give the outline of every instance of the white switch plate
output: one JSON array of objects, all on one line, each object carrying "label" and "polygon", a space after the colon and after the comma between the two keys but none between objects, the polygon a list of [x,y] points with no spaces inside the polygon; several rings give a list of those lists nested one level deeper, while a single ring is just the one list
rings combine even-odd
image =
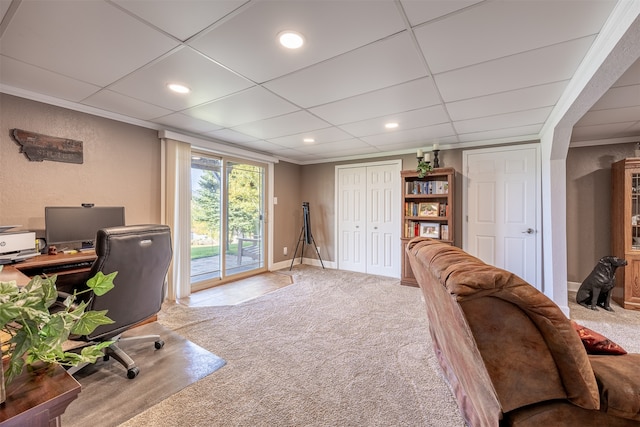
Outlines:
[{"label": "white switch plate", "polygon": [[273,204],[276,205],[278,204],[278,200],[277,197],[273,197]]}]

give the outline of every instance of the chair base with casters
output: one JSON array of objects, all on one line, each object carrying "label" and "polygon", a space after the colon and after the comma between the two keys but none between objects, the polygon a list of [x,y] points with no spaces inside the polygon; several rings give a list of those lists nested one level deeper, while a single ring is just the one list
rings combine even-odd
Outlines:
[{"label": "chair base with casters", "polygon": [[[127,378],[133,379],[138,375],[140,371],[135,362],[119,345],[120,343],[137,342],[154,342],[154,346],[156,350],[162,349],[165,343],[158,334],[151,334],[153,335],[148,335],[125,337],[118,336],[113,338],[114,342],[104,349],[103,361],[108,361],[111,357],[127,369]],[[67,372],[72,375],[85,367],[88,363],[68,368]],[[85,343],[89,345],[93,343]]]}]

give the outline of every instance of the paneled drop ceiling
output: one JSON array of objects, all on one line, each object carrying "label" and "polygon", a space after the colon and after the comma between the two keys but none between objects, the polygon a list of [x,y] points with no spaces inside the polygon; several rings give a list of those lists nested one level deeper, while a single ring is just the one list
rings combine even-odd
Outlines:
[{"label": "paneled drop ceiling", "polygon": [[[69,0],[0,0],[0,91],[158,129],[167,129],[260,152],[300,164],[409,152],[435,143],[452,148],[538,139],[540,131],[617,3],[609,0],[511,0],[507,1],[441,0],[249,0]],[[636,62],[576,126],[572,140],[584,141],[640,136],[640,61]],[[303,35],[306,43],[300,50],[288,50],[277,44],[277,35],[284,30],[294,30]],[[172,93],[165,86],[174,81],[192,89],[186,96]],[[385,129],[387,122],[399,123],[396,129]]]}]

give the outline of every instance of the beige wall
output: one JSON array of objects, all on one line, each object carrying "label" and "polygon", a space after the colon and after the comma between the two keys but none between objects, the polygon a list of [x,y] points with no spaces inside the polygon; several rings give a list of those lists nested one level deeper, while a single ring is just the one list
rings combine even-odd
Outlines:
[{"label": "beige wall", "polygon": [[610,255],[610,233],[611,163],[625,158],[634,156],[635,143],[576,148],[569,149],[567,160],[567,269],[568,281],[581,283],[588,275],[601,257]]},{"label": "beige wall", "polygon": [[[99,205],[125,205],[128,224],[160,221],[160,144],[155,131],[0,93],[0,225],[19,224],[42,235],[44,228],[44,207],[48,205],[79,205],[84,202]],[[567,161],[567,213],[568,281],[582,282],[599,258],[610,253],[610,209],[610,163],[634,154],[635,144],[624,144],[569,149]],[[298,240],[302,222],[302,201],[309,201],[313,234],[324,261],[335,261],[334,246],[335,203],[334,198],[335,166],[339,164],[362,163],[402,158],[404,169],[415,169],[417,162],[413,154],[398,156],[302,166],[284,162],[276,164],[274,170],[275,195],[279,203],[274,208],[274,262],[290,260]],[[32,162],[19,152],[19,146],[9,137],[12,128],[83,141],[84,163],[80,165],[46,161]],[[462,206],[462,150],[441,151],[442,166],[456,168],[457,206]],[[461,208],[456,213],[456,245],[461,246]],[[305,251],[306,257],[315,258],[313,251]],[[287,257],[282,252],[285,245],[290,253]]]},{"label": "beige wall", "polygon": [[[277,197],[278,203],[273,208],[274,215],[273,260],[275,263],[290,260],[294,253],[296,243],[302,224],[301,193],[301,166],[285,162],[280,162],[274,165],[274,197]],[[288,255],[284,257],[283,252],[284,247],[288,247]]]},{"label": "beige wall", "polygon": [[[99,206],[125,206],[126,222],[130,224],[160,222],[160,142],[155,131],[0,93],[0,224],[7,225],[19,224],[41,236],[44,231],[44,206],[79,206],[83,203],[93,203]],[[10,130],[16,128],[51,136],[83,141],[83,164],[73,164],[49,161],[30,162],[10,136]]]},{"label": "beige wall", "polygon": [[[310,202],[310,213],[313,237],[319,247],[323,261],[336,261],[335,247],[335,169],[336,165],[353,164],[359,164],[394,159],[402,159],[402,169],[416,170],[417,160],[415,154],[401,155],[349,161],[307,165],[302,167],[302,201]],[[457,203],[461,203],[461,184],[459,171],[461,170],[461,150],[456,150],[440,151],[441,167],[452,167],[457,171],[456,175]],[[461,213],[459,209],[456,213],[456,245],[461,245]],[[318,258],[313,251],[305,252],[307,258]],[[302,215],[301,209],[298,214]]]}]

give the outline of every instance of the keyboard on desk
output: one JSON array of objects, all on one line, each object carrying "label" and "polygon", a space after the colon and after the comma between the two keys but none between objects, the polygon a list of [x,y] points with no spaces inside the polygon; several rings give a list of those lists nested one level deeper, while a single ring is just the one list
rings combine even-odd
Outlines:
[{"label": "keyboard on desk", "polygon": [[42,269],[43,274],[48,274],[53,273],[70,270],[89,268],[93,265],[93,261],[80,261],[82,262],[68,263],[51,266],[46,267]]}]

